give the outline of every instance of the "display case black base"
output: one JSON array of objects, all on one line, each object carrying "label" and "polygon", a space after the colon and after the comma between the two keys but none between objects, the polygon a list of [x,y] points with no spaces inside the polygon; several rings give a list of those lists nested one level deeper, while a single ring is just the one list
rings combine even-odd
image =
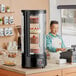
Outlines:
[{"label": "display case black base", "polygon": [[44,56],[45,54],[44,55],[40,54],[35,54],[28,56],[26,56],[23,52],[22,57],[22,68],[44,68],[47,64],[46,58],[45,57],[47,56]]}]

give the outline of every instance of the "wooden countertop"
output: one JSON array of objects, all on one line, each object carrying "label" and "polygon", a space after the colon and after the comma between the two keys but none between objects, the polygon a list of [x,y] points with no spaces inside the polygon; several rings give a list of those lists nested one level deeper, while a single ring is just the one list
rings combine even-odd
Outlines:
[{"label": "wooden countertop", "polygon": [[47,66],[44,68],[31,68],[33,69],[29,68],[31,69],[26,69],[25,67],[25,69],[21,67],[21,55],[18,55],[16,61],[17,61],[16,66],[7,66],[3,65],[3,62],[1,57],[2,57],[0,54],[0,69],[2,69],[15,72],[23,74],[32,74],[36,73],[45,72],[53,70],[62,69],[67,68],[76,67],[76,64],[52,64],[49,60]]}]

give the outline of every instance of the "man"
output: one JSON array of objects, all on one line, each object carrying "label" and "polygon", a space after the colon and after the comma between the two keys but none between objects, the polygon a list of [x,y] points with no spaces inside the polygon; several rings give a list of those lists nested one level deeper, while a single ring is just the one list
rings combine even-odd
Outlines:
[{"label": "man", "polygon": [[51,21],[50,26],[50,31],[46,37],[46,47],[49,52],[50,52],[51,56],[51,58],[55,60],[57,57],[58,59],[60,55],[60,51],[65,51],[66,50],[65,47],[64,43],[61,36],[57,35],[58,29],[59,29],[58,22],[56,21]]},{"label": "man", "polygon": [[65,51],[65,46],[63,41],[61,37],[62,36],[57,35],[58,29],[59,28],[58,23],[57,21],[51,21],[50,26],[51,33],[50,31],[49,33],[46,37],[46,46],[48,50],[48,51],[53,52],[61,51]]}]

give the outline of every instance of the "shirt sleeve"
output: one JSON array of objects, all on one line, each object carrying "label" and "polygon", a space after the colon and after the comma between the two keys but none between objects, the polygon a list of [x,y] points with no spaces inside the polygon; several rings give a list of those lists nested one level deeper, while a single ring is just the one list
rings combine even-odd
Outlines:
[{"label": "shirt sleeve", "polygon": [[48,51],[52,52],[56,52],[56,48],[52,47],[52,40],[47,34],[46,39],[46,47]]},{"label": "shirt sleeve", "polygon": [[61,43],[61,48],[66,48],[66,47],[63,41],[62,37],[60,37],[61,39],[62,45]]}]

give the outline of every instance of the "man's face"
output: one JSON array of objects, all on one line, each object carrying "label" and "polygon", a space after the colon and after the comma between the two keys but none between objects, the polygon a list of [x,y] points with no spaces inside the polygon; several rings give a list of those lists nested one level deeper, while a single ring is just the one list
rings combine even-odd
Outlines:
[{"label": "man's face", "polygon": [[57,34],[59,26],[58,28],[58,24],[54,24],[49,28],[51,29],[51,33],[56,34]]}]

